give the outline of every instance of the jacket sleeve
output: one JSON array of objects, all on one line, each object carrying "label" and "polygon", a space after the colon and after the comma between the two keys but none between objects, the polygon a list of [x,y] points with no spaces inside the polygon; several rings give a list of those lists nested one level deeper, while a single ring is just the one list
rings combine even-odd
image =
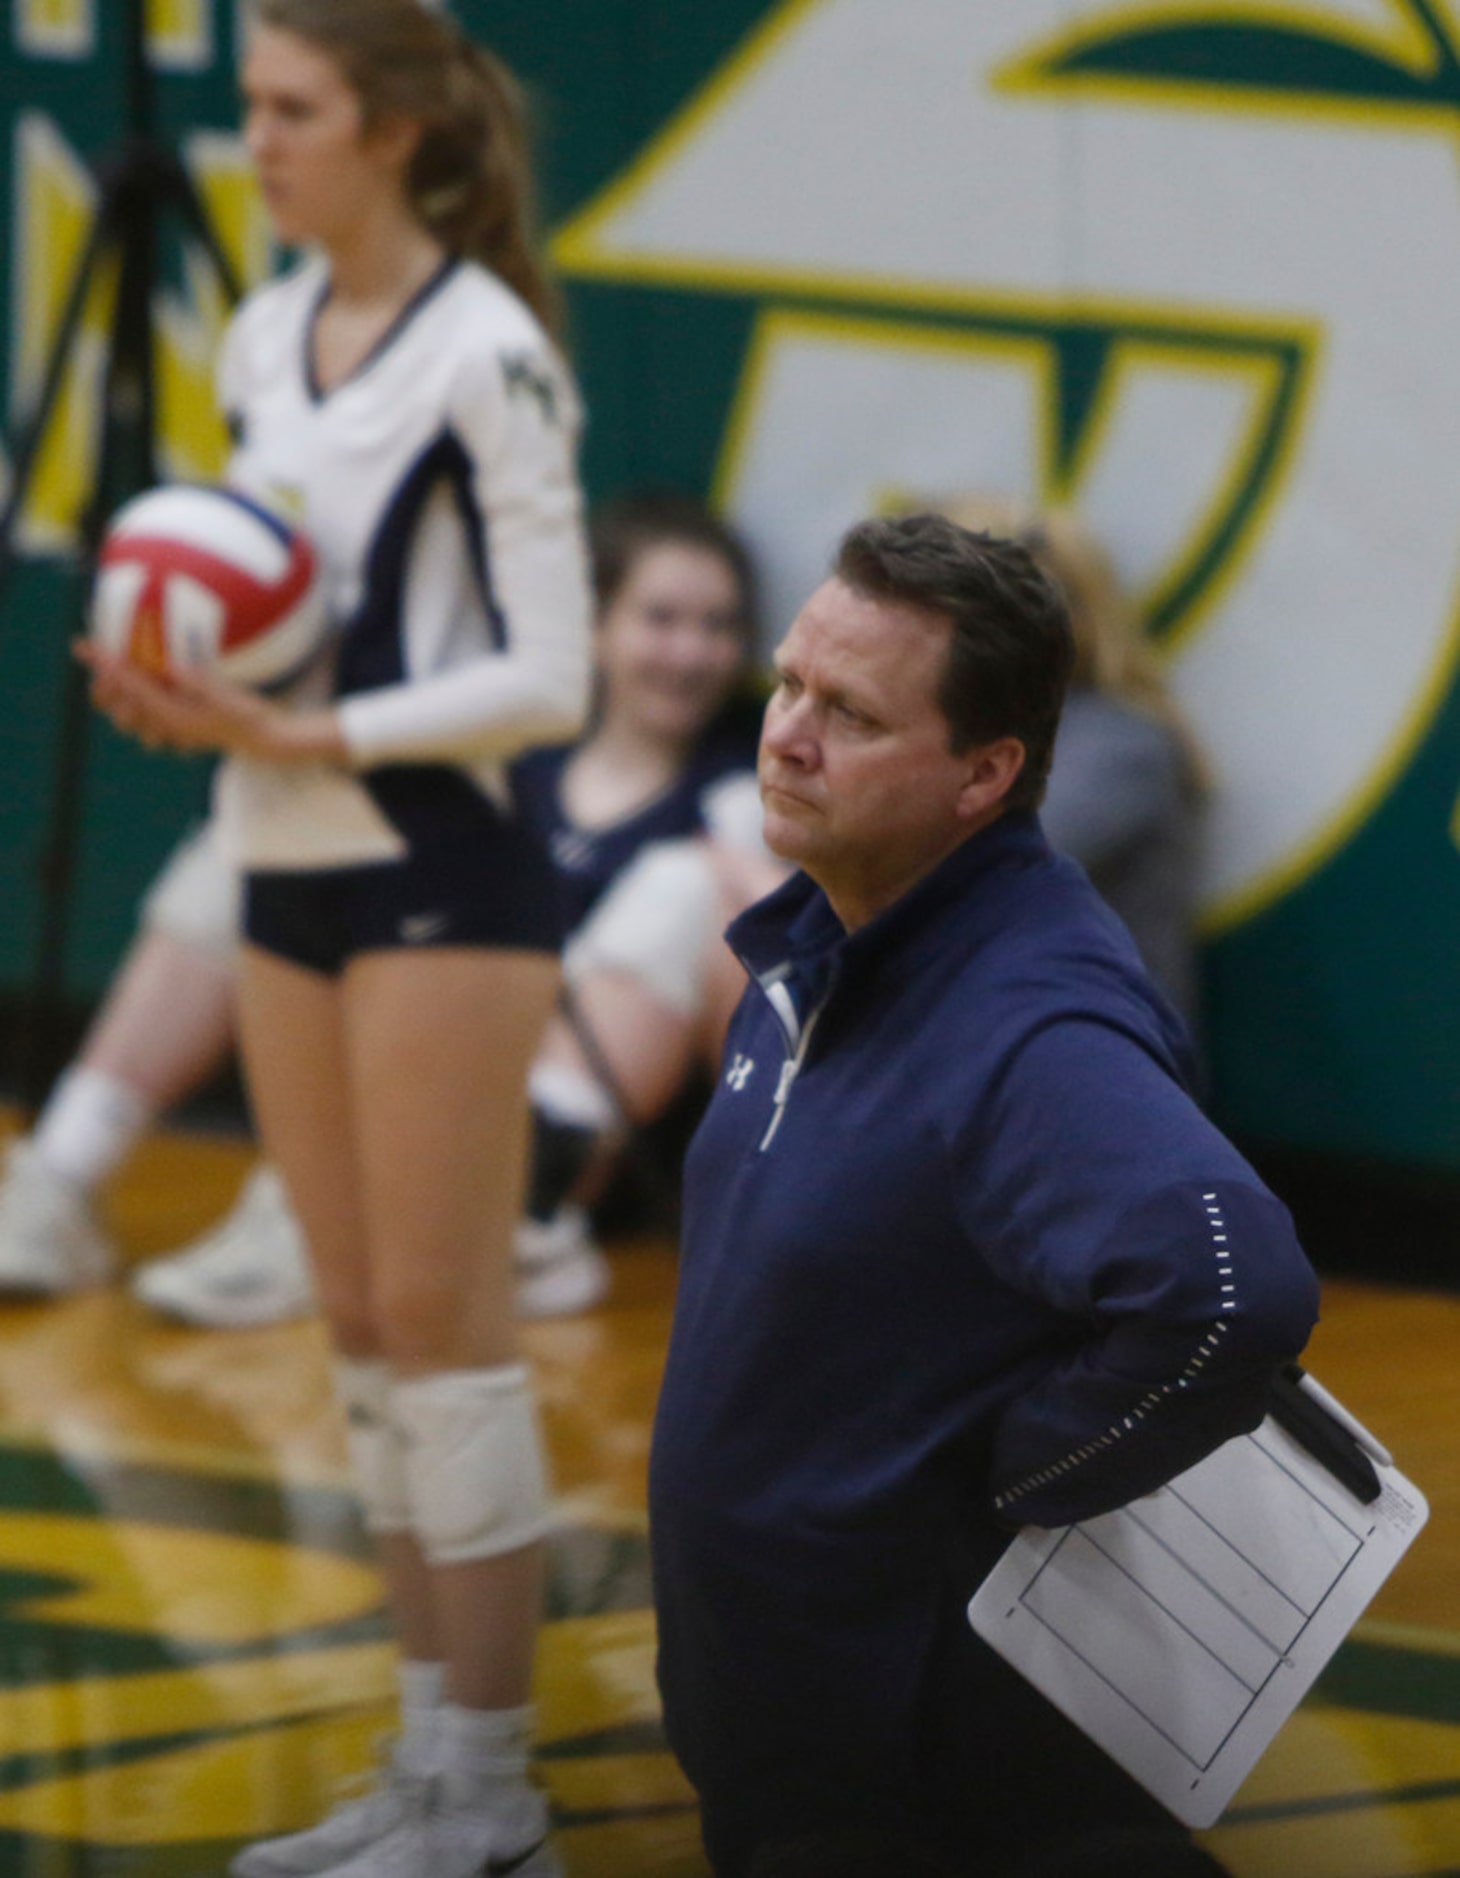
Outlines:
[{"label": "jacket sleeve", "polygon": [[1226,1440],[1261,1422],[1270,1370],[1302,1349],[1317,1317],[1317,1283],[1283,1206],[1156,1060],[1116,1029],[1082,1021],[1052,1025],[1029,1044],[1003,1080],[991,1137],[1005,1145],[980,1157],[990,1173],[964,1203],[977,1244],[1007,1283],[1053,1307],[1070,1326],[1059,1360],[1033,1372],[996,1427],[990,1485],[996,1511],[1007,1524],[1058,1525],[1093,1516],[1152,1491]]},{"label": "jacket sleeve", "polygon": [[453,433],[469,459],[472,502],[481,523],[483,564],[490,566],[492,597],[502,640],[498,649],[430,677],[347,696],[337,707],[353,765],[361,769],[392,761],[511,757],[534,745],[566,741],[579,731],[587,705],[590,676],[588,567],[575,458],[579,419],[576,390],[555,353],[545,344],[485,350],[464,369],[451,416]]}]

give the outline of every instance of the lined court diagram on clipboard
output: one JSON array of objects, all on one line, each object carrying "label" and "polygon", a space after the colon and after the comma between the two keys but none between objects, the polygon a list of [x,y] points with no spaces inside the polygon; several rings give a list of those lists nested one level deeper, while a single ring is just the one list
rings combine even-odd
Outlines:
[{"label": "lined court diagram on clipboard", "polygon": [[1176,1815],[1192,1827],[1212,1825],[1421,1528],[1429,1510],[1422,1494],[1390,1464],[1374,1466],[1379,1495],[1367,1504],[1270,1417],[1256,1431],[1228,1442],[1160,1491],[1107,1515],[1064,1529],[1021,1532],[968,1605],[971,1626]]}]

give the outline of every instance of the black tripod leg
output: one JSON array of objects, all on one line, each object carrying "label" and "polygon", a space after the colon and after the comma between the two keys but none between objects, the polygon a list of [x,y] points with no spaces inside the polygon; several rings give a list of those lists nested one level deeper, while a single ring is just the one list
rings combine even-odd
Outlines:
[{"label": "black tripod leg", "polygon": [[[120,269],[108,351],[99,452],[91,500],[81,522],[82,550],[78,563],[74,629],[83,631],[86,599],[93,577],[98,543],[108,515],[120,499],[154,482],[155,385],[151,298],[156,269],[156,204],[134,183],[120,182],[106,194],[98,253],[106,253],[113,221],[120,254]],[[68,665],[59,744],[43,850],[39,859],[40,915],[28,996],[20,1068],[20,1095],[26,1108],[34,1112],[69,1053],[65,985],[91,719],[84,673],[74,663]]]},{"label": "black tripod leg", "polygon": [[[129,137],[116,162],[100,173],[97,208],[50,347],[38,397],[22,436],[11,452],[12,482],[0,519],[0,600],[8,589],[15,565],[15,539],[99,268],[114,251],[121,261],[110,339],[102,429],[91,497],[80,521],[81,550],[76,571],[75,616],[81,622],[104,522],[120,501],[155,482],[155,411],[152,314],[162,212],[178,214],[186,236],[202,247],[231,303],[241,296],[236,272],[208,216],[194,179],[175,153],[162,149],[154,138],[153,77],[147,42],[147,0],[122,0],[126,109]],[[68,669],[52,798],[39,863],[41,900],[30,1004],[22,1032],[20,1083],[28,1103],[37,1104],[63,1053],[65,965],[82,806],[90,716],[85,678],[74,662]]]},{"label": "black tripod leg", "polygon": [[84,250],[78,260],[46,363],[38,397],[23,434],[12,454],[12,483],[4,508],[0,513],[0,593],[7,589],[15,558],[14,539],[34,482],[35,471],[75,349],[75,342],[100,263],[112,240],[111,222],[104,205],[97,210]]},{"label": "black tripod leg", "polygon": [[18,1094],[28,1118],[33,1117],[71,1050],[64,992],[66,952],[70,935],[88,736],[91,711],[84,669],[72,660],[65,679],[60,724],[60,761],[56,764],[45,846],[38,859],[39,910],[30,983],[24,1003],[18,1054]]},{"label": "black tripod leg", "polygon": [[235,305],[242,296],[242,286],[231,260],[218,236],[194,179],[184,164],[178,161],[170,191],[170,203],[181,219],[185,232],[193,238],[206,255],[228,302]]}]

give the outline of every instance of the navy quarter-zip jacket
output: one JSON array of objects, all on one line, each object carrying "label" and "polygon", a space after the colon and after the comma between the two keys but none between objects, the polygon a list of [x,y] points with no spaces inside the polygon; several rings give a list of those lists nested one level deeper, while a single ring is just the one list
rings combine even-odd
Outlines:
[{"label": "navy quarter-zip jacket", "polygon": [[[1317,1284],[1283,1207],[1189,1095],[1185,1033],[1079,867],[1051,852],[1033,816],[1008,815],[971,838],[883,914],[847,935],[820,890],[800,874],[737,920],[728,935],[753,977],[729,1035],[724,1071],[686,1163],[683,1267],[651,1466],[651,1523],[665,1708],[671,1740],[702,1795],[710,1846],[752,1842],[767,1817],[786,1829],[815,1821],[833,1789],[866,1797],[868,1816],[897,1813],[899,1780],[916,1788],[919,1813],[944,1805],[928,1764],[976,1750],[978,1676],[1019,1702],[959,1633],[963,1605],[1015,1524],[1061,1524],[1127,1503],[1261,1419],[1270,1367],[1302,1349],[1317,1313]],[[897,1743],[921,1741],[916,1768]]]}]

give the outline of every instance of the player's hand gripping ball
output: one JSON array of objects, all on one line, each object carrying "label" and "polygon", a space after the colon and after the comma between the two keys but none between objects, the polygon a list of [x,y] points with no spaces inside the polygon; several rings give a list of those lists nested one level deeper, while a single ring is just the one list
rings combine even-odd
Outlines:
[{"label": "player's hand gripping ball", "polygon": [[125,504],[111,519],[101,545],[90,613],[91,636],[106,650],[160,677],[198,669],[254,689],[275,689],[295,678],[318,652],[329,632],[318,559],[308,539],[283,519],[242,494],[220,487],[176,485],[154,489]]}]

